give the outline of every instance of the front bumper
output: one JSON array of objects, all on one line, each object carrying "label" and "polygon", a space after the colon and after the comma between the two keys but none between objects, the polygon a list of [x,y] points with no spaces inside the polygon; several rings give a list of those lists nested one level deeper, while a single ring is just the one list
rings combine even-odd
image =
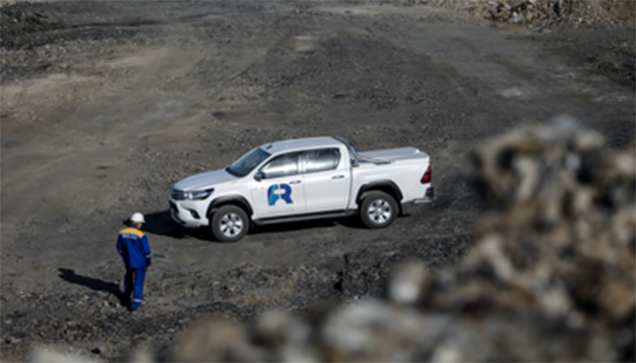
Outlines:
[{"label": "front bumper", "polygon": [[415,204],[419,204],[430,203],[437,201],[434,193],[434,189],[433,187],[429,187],[425,192],[425,194],[423,198],[416,199],[411,203]]},{"label": "front bumper", "polygon": [[192,228],[207,226],[209,222],[207,218],[201,216],[201,215],[194,206],[187,206],[175,201],[171,199],[169,200],[170,208],[170,214],[172,219],[176,222],[180,224],[185,227]]}]

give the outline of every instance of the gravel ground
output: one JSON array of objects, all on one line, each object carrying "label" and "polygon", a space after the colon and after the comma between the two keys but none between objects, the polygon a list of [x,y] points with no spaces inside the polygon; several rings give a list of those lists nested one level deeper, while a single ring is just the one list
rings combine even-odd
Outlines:
[{"label": "gravel ground", "polygon": [[[623,148],[634,138],[634,22],[567,22],[548,17],[517,24],[504,17],[483,19],[493,9],[460,9],[455,5],[414,2],[76,2],[4,3],[1,7],[1,210],[1,360],[24,360],[31,346],[59,344],[69,351],[107,360],[120,360],[131,348],[144,343],[161,352],[188,323],[210,313],[245,322],[272,306],[301,312],[322,299],[349,300],[380,293],[391,267],[415,256],[434,269],[454,266],[471,247],[473,223],[485,209],[466,176],[469,152],[482,141],[524,123],[545,123],[563,114],[576,119],[585,127],[602,133],[612,147]],[[237,245],[212,242],[209,232],[185,230],[169,220],[167,197],[172,184],[189,175],[226,166],[254,146],[275,140],[318,135],[342,135],[364,150],[413,145],[431,154],[438,203],[413,209],[386,230],[369,231],[352,219],[290,224],[256,229]],[[139,311],[132,315],[117,303],[123,268],[114,247],[116,234],[128,216],[138,210],[147,215],[146,229],[154,257],[146,282],[145,303]]]}]

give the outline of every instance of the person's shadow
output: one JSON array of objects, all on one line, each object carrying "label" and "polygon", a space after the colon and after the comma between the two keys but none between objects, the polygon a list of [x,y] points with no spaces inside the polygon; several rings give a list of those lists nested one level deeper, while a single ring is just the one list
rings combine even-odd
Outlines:
[{"label": "person's shadow", "polygon": [[62,279],[68,282],[80,285],[85,286],[93,290],[110,292],[118,298],[120,302],[124,303],[123,299],[124,299],[123,293],[120,289],[118,284],[107,282],[97,279],[85,276],[77,275],[74,270],[62,268],[59,268],[60,275],[58,276]]}]

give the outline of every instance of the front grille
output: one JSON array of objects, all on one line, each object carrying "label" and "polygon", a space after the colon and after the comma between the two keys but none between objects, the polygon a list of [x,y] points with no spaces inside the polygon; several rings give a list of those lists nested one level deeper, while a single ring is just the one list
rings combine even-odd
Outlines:
[{"label": "front grille", "polygon": [[181,190],[175,189],[173,188],[171,193],[171,197],[175,200],[184,200],[184,192]]}]

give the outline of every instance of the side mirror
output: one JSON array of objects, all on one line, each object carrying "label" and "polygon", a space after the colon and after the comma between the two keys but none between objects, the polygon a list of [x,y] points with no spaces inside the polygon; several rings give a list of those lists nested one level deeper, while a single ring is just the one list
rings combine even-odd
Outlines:
[{"label": "side mirror", "polygon": [[258,171],[254,176],[254,178],[255,180],[260,182],[261,180],[266,179],[265,175],[262,171]]}]

